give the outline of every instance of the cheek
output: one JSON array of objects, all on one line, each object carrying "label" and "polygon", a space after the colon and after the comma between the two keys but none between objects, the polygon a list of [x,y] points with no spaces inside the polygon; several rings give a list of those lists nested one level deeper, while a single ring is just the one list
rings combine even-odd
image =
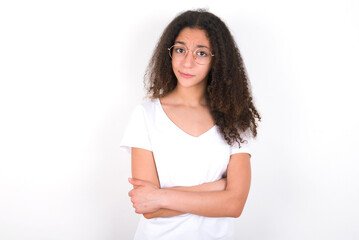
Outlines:
[{"label": "cheek", "polygon": [[175,71],[177,68],[176,64],[172,61],[172,69],[175,73]]},{"label": "cheek", "polygon": [[210,69],[211,68],[207,67],[203,69],[202,70],[203,75],[207,76],[210,71]]}]

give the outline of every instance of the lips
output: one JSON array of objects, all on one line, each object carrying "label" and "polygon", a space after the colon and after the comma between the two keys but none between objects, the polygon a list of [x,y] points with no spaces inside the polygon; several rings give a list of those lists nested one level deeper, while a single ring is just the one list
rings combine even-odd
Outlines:
[{"label": "lips", "polygon": [[194,75],[193,75],[186,73],[179,72],[182,77],[186,78],[190,78],[196,76]]}]

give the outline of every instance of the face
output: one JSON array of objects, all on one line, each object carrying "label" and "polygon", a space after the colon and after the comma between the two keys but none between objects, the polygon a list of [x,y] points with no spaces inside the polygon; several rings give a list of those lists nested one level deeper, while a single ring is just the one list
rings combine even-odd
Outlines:
[{"label": "face", "polygon": [[195,86],[206,87],[208,75],[209,71],[210,71],[212,58],[208,56],[211,60],[205,64],[198,64],[198,58],[203,57],[203,52],[195,52],[197,59],[197,63],[194,57],[193,52],[199,48],[204,49],[208,52],[211,50],[209,41],[204,30],[194,28],[192,29],[187,27],[181,31],[176,39],[174,44],[180,48],[175,51],[181,51],[181,46],[185,49],[189,50],[186,56],[181,58],[172,58],[172,65],[173,71],[177,79],[177,86],[186,87],[186,88]]}]

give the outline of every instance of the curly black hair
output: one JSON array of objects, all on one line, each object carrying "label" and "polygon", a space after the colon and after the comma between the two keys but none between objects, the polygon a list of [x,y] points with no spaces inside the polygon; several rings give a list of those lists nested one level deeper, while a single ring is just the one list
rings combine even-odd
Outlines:
[{"label": "curly black hair", "polygon": [[245,68],[244,63],[238,48],[229,30],[223,21],[213,14],[205,10],[200,9],[187,11],[182,13],[173,19],[165,29],[157,44],[145,74],[145,85],[147,90],[148,96],[152,99],[163,97],[170,93],[177,86],[177,80],[175,75],[172,70],[171,59],[168,53],[168,47],[172,46],[179,33],[186,27],[204,30],[206,33],[215,56],[212,60],[213,61],[208,76],[206,96],[209,108],[216,124],[219,128],[222,135],[228,144],[233,145],[236,141],[239,145],[244,142],[242,137],[245,132],[250,133],[253,137],[257,137],[257,120],[261,122],[261,118],[255,107],[249,85],[249,80]]}]

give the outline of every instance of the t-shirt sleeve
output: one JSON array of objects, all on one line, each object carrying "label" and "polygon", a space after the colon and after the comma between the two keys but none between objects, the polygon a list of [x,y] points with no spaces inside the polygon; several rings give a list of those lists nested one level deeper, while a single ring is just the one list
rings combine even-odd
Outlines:
[{"label": "t-shirt sleeve", "polygon": [[245,140],[244,142],[239,145],[236,141],[231,147],[230,155],[238,153],[250,153],[248,154],[252,155],[251,148],[251,144],[253,140],[250,136],[250,134],[246,133],[242,136],[241,136],[243,140]]},{"label": "t-shirt sleeve", "polygon": [[131,153],[131,148],[133,147],[140,148],[152,151],[152,148],[149,136],[148,125],[145,113],[145,109],[142,105],[138,105],[133,111],[128,124],[126,128],[122,139],[120,145],[120,149],[124,150],[129,153]]}]

